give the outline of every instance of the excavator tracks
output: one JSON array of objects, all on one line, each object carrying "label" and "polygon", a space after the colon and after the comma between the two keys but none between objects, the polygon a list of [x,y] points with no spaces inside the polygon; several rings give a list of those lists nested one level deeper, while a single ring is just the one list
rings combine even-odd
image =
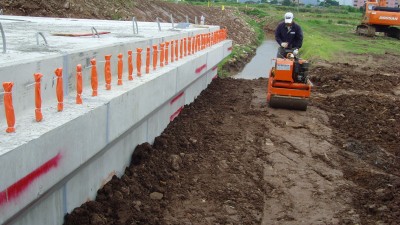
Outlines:
[{"label": "excavator tracks", "polygon": [[395,27],[389,27],[386,33],[387,36],[389,37],[396,38],[400,40],[400,29],[399,29]]},{"label": "excavator tracks", "polygon": [[375,35],[376,28],[372,26],[366,25],[358,25],[356,29],[356,33],[359,35],[362,35],[370,37],[376,36]]}]

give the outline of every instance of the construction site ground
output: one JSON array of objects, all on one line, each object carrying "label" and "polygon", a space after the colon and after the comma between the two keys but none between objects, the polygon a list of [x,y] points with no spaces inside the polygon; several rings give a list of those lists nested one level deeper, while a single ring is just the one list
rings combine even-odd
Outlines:
[{"label": "construction site ground", "polygon": [[267,79],[246,80],[238,79],[217,79],[191,104],[185,107],[182,112],[155,141],[153,145],[145,143],[137,147],[132,158],[132,163],[121,178],[115,177],[99,191],[95,201],[87,202],[66,216],[65,224],[189,224],[195,225],[217,224],[397,224],[400,219],[400,152],[399,148],[400,124],[400,77],[398,73],[400,66],[398,56],[385,54],[372,56],[359,55],[343,56],[347,63],[316,62],[311,71],[311,77],[315,85],[308,111],[295,111],[269,108],[265,102]]},{"label": "construction site ground", "polygon": [[[269,108],[266,103],[267,79],[246,80],[238,79],[217,79],[191,104],[185,107],[182,112],[151,145],[146,143],[137,147],[132,158],[132,163],[121,178],[115,177],[99,191],[95,200],[86,202],[65,217],[65,224],[97,224],[169,224],[173,225],[288,224],[398,224],[400,220],[400,77],[400,55],[346,55],[339,56],[340,62],[313,61],[310,73],[311,79],[314,84],[310,105],[307,111],[295,111]],[[150,0],[125,1],[76,1],[5,0],[0,2],[4,14],[85,18],[130,19],[133,14],[140,20],[155,21],[156,16],[167,22],[170,12],[174,14],[177,21],[183,21],[187,14],[191,19],[204,13],[207,22],[226,26],[235,44],[247,45],[255,41],[254,31],[248,27],[239,13],[228,8],[222,14],[220,9],[167,3]],[[232,71],[242,67],[244,60],[228,65]]]}]

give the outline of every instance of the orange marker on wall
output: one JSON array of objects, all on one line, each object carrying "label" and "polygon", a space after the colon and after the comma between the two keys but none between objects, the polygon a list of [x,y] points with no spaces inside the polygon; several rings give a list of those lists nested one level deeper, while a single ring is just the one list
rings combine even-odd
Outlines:
[{"label": "orange marker on wall", "polygon": [[216,38],[216,32],[213,32],[213,45],[215,45],[217,43]]},{"label": "orange marker on wall", "polygon": [[76,68],[77,73],[76,74],[76,85],[77,93],[76,100],[76,104],[82,104],[82,100],[81,96],[82,92],[82,68],[81,64],[78,64]]},{"label": "orange marker on wall", "polygon": [[8,127],[6,130],[7,133],[10,133],[15,132],[15,127],[14,129],[15,123],[15,116],[12,99],[12,88],[14,84],[13,82],[3,82],[3,86],[5,94],[4,95],[4,101],[5,113]]},{"label": "orange marker on wall", "polygon": [[190,37],[188,37],[188,55],[191,55],[191,44],[192,40],[191,42],[192,38]]},{"label": "orange marker on wall", "polygon": [[180,57],[182,60],[183,56],[183,39],[181,39],[180,42]]},{"label": "orange marker on wall", "polygon": [[142,51],[142,48],[137,48],[137,75],[140,76],[142,75],[141,70],[142,59],[141,55]]},{"label": "orange marker on wall", "polygon": [[183,47],[184,45],[184,55],[186,58],[187,54],[187,38],[182,39],[185,41],[183,41],[184,43]]},{"label": "orange marker on wall", "polygon": [[169,42],[166,42],[165,45],[165,55],[164,53],[165,57],[165,65],[168,65],[168,54]]},{"label": "orange marker on wall", "polygon": [[156,70],[158,57],[158,47],[157,45],[153,45],[153,70]]},{"label": "orange marker on wall", "polygon": [[203,34],[200,34],[199,39],[199,51],[203,50],[203,42],[204,38]]},{"label": "orange marker on wall", "polygon": [[195,54],[196,52],[195,45],[196,47],[196,38],[194,35],[192,38],[192,54]]},{"label": "orange marker on wall", "polygon": [[201,49],[204,50],[206,45],[206,35],[204,34],[202,34],[201,41]]},{"label": "orange marker on wall", "polygon": [[98,76],[97,72],[96,59],[94,59],[94,58],[90,61],[92,66],[91,69],[91,82],[92,92],[92,96],[97,96],[98,94]]},{"label": "orange marker on wall", "polygon": [[164,58],[165,53],[164,46],[166,44],[162,43],[160,45],[160,66],[163,67],[164,67],[164,63],[165,57]]},{"label": "orange marker on wall", "polygon": [[178,46],[179,48],[178,44],[178,40],[175,40],[175,60],[178,61],[179,56],[178,53],[179,55],[178,50]]},{"label": "orange marker on wall", "polygon": [[147,47],[146,52],[146,74],[149,74],[150,70],[150,47]]},{"label": "orange marker on wall", "polygon": [[58,111],[59,112],[63,111],[63,83],[62,72],[62,68],[57,68],[55,71],[56,77],[57,75],[56,92],[58,103],[57,107]]},{"label": "orange marker on wall", "polygon": [[171,63],[174,62],[175,59],[174,54],[174,43],[173,39],[170,43],[171,53]]},{"label": "orange marker on wall", "polygon": [[128,53],[128,80],[133,80],[133,61],[132,50],[129,50]]},{"label": "orange marker on wall", "polygon": [[197,35],[196,38],[197,38],[196,43],[196,52],[201,50],[200,47],[200,43],[201,45],[200,40],[201,42],[200,37],[200,35]]},{"label": "orange marker on wall", "polygon": [[123,84],[122,80],[123,68],[123,56],[120,52],[120,54],[118,54],[118,78],[117,85],[121,85]]},{"label": "orange marker on wall", "polygon": [[43,75],[39,73],[35,73],[34,75],[35,85],[35,118],[37,122],[38,122],[42,121],[43,117],[41,110],[41,102],[42,104],[41,95],[41,79],[43,76]]},{"label": "orange marker on wall", "polygon": [[111,64],[110,60],[112,56],[113,55],[106,55],[105,58],[106,61],[105,66],[105,78],[106,86],[105,84],[106,90],[111,90],[111,82],[112,78],[111,71]]}]

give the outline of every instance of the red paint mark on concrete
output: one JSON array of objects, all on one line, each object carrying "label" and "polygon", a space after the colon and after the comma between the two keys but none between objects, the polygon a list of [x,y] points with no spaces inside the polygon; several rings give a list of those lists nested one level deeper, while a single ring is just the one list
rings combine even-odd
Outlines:
[{"label": "red paint mark on concrete", "polygon": [[39,167],[35,170],[13,184],[4,190],[0,192],[0,206],[12,200],[17,198],[19,196],[36,180],[40,177],[47,173],[52,169],[57,167],[61,158],[61,153],[58,153],[57,155]]},{"label": "red paint mark on concrete", "polygon": [[170,116],[170,121],[172,121],[180,114],[183,109],[183,106],[181,106],[175,113]]},{"label": "red paint mark on concrete", "polygon": [[232,47],[230,47],[229,46],[228,51],[232,51]]},{"label": "red paint mark on concrete", "polygon": [[201,66],[202,67],[197,68],[195,72],[198,74],[199,73],[208,66],[205,64]]},{"label": "red paint mark on concrete", "polygon": [[184,92],[182,92],[179,94],[171,100],[170,104],[172,105],[174,103],[184,95]]},{"label": "red paint mark on concrete", "polygon": [[217,66],[216,66],[212,68],[212,71],[215,71],[217,68]]}]

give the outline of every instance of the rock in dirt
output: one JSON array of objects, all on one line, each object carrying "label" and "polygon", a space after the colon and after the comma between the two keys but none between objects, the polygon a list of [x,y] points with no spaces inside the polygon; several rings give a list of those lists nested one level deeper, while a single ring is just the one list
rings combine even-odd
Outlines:
[{"label": "rock in dirt", "polygon": [[90,223],[93,224],[100,225],[107,224],[107,220],[103,215],[97,214],[92,214],[90,218]]},{"label": "rock in dirt", "polygon": [[71,2],[66,1],[68,2],[65,2],[64,6],[63,4],[64,9],[69,9],[71,4],[69,3]]},{"label": "rock in dirt", "polygon": [[158,192],[154,192],[150,194],[150,198],[153,200],[161,200],[163,198],[163,194]]},{"label": "rock in dirt", "polygon": [[174,154],[170,156],[170,160],[172,169],[176,171],[178,171],[180,168],[181,163],[182,165],[182,160],[180,156]]}]

